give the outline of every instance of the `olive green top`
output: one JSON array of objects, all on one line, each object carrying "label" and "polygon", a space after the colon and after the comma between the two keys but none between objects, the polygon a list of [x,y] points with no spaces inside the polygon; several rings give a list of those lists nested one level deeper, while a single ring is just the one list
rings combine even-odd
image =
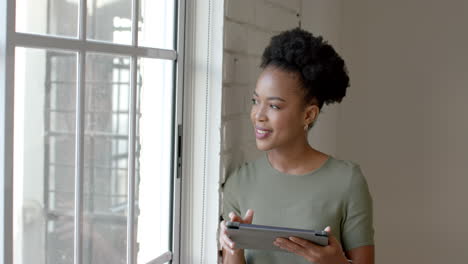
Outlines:
[{"label": "olive green top", "polygon": [[[265,154],[262,158],[245,164],[230,174],[223,187],[223,219],[231,219],[227,216],[231,211],[243,216],[249,208],[254,210],[253,224],[266,225],[305,229],[322,230],[327,226],[331,227],[332,233],[341,243],[345,251],[362,246],[374,244],[374,235],[372,211],[372,200],[367,183],[358,165],[350,161],[338,160],[331,156],[327,160],[321,167],[309,173],[302,175],[289,175],[278,171],[271,166]],[[255,250],[248,250],[244,251],[247,264],[308,263],[304,258],[288,252]]]}]

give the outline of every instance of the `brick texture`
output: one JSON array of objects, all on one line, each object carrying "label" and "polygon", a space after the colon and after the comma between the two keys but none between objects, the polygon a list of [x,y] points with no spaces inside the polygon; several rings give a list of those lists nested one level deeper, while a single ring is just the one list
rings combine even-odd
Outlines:
[{"label": "brick texture", "polygon": [[281,31],[300,26],[300,15],[301,0],[225,0],[224,43],[223,68],[223,103],[222,121],[222,156],[221,183],[228,173],[243,162],[254,159],[263,153],[256,149],[254,134],[249,115],[252,94],[257,78],[261,71],[259,67],[261,56],[271,37]]}]

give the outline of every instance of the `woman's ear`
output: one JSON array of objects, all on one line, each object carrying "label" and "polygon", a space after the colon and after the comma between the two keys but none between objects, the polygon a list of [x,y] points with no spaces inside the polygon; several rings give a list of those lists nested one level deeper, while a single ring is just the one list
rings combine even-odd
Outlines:
[{"label": "woman's ear", "polygon": [[309,126],[316,121],[320,110],[318,106],[314,104],[309,104],[311,105],[307,105],[305,111],[305,121]]}]

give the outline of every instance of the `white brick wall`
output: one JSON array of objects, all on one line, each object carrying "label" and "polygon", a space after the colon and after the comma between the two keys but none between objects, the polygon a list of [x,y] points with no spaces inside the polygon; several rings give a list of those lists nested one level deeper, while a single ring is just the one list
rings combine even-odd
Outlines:
[{"label": "white brick wall", "polygon": [[255,1],[249,0],[225,0],[225,16],[239,21],[242,22],[251,24],[254,23],[254,16],[255,18],[254,7]]},{"label": "white brick wall", "polygon": [[252,93],[261,70],[259,66],[264,48],[268,45],[271,37],[281,31],[293,28],[299,25],[301,0],[225,0],[224,43],[223,66],[223,107],[222,118],[223,122],[222,129],[222,176],[221,181],[223,182],[227,173],[245,161],[252,160],[262,154],[256,149],[253,129],[249,117]]},{"label": "white brick wall", "polygon": [[246,90],[243,86],[234,86],[230,87],[226,85],[223,89],[223,95],[226,99],[223,103],[223,107],[222,116],[227,117],[241,115],[244,113],[248,106],[245,98]]},{"label": "white brick wall", "polygon": [[247,52],[247,25],[236,22],[229,21],[225,21],[224,28],[224,48],[228,50],[236,51],[241,52]]},{"label": "white brick wall", "polygon": [[271,34],[269,33],[256,28],[247,28],[247,51],[249,54],[261,56],[265,48],[269,42],[271,37]]},{"label": "white brick wall", "polygon": [[[264,29],[268,29],[274,31],[281,31],[293,28],[297,26],[299,21],[298,14],[295,10],[283,7],[283,6],[273,4],[272,2],[257,0],[255,7],[255,24],[259,27]],[[287,1],[283,1],[285,5]],[[291,1],[291,3],[295,3],[295,1]]]},{"label": "white brick wall", "polygon": [[[293,10],[296,12],[299,12],[301,7],[301,0],[266,0],[266,2],[273,4],[275,4],[282,7]],[[310,0],[306,0],[311,2],[313,2]]]}]

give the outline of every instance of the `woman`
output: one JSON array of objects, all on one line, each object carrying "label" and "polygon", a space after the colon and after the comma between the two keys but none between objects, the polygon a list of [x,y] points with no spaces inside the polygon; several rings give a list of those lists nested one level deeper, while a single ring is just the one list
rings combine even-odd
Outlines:
[{"label": "woman", "polygon": [[300,238],[279,238],[273,243],[284,251],[241,250],[236,248],[235,244],[227,235],[224,220],[220,226],[219,241],[223,250],[223,263],[252,263],[257,264],[294,263],[341,264],[352,262],[362,264],[374,264],[374,257],[372,211],[372,201],[366,181],[358,165],[351,162],[336,159],[311,147],[307,139],[308,131],[317,119],[323,105],[340,101],[345,96],[349,81],[344,62],[331,46],[322,39],[300,29],[294,29],[275,36],[263,53],[261,67],[263,71],[259,77],[253,94],[251,114],[258,149],[265,151],[266,155],[256,161],[245,164],[231,174],[226,181],[223,188],[223,219],[231,221],[316,230],[323,229],[329,233],[329,246],[322,247]]}]

